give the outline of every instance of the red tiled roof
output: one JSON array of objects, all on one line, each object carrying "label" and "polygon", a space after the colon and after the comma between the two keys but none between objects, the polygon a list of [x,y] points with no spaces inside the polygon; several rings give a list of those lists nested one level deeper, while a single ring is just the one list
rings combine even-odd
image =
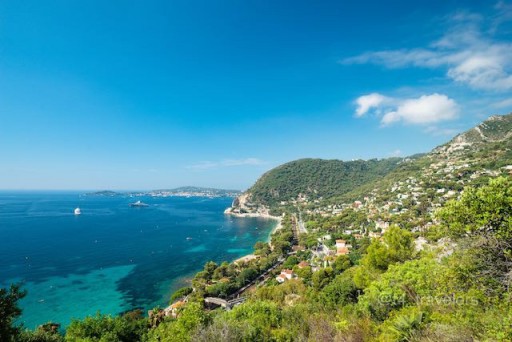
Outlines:
[{"label": "red tiled roof", "polygon": [[349,249],[346,247],[342,247],[337,249],[337,254],[340,255],[345,255],[349,253]]}]

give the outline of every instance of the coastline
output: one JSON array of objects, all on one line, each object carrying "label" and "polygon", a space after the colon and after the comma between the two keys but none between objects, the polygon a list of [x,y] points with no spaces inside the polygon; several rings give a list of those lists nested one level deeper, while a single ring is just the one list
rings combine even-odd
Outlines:
[{"label": "coastline", "polygon": [[250,217],[253,218],[260,218],[269,219],[277,221],[277,223],[275,227],[270,232],[266,242],[271,243],[271,235],[277,231],[278,230],[282,228],[282,217],[278,216],[274,216],[267,213],[238,213],[232,212],[233,207],[228,207],[224,212],[225,215],[230,215],[235,217],[244,218]]},{"label": "coastline", "polygon": [[277,222],[276,226],[272,229],[267,238],[267,239],[266,243],[267,241],[270,245],[271,243],[271,235],[273,234],[282,228],[282,217],[280,217],[272,216],[268,218],[270,218],[276,220]]},{"label": "coastline", "polygon": [[[255,218],[262,218],[266,219],[275,220],[276,224],[269,233],[265,242],[271,245],[272,241],[271,242],[271,237],[274,233],[282,228],[282,217],[278,216],[273,216],[267,213],[236,213],[232,211],[233,209],[231,206],[224,211],[224,215],[230,215],[235,217],[244,218],[250,217]],[[234,263],[241,262],[246,262],[255,258],[254,254],[249,254],[241,257],[233,261]]]}]

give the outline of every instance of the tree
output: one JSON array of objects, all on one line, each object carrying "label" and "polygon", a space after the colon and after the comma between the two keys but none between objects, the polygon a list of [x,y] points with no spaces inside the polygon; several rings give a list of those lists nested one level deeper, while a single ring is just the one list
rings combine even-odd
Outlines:
[{"label": "tree", "polygon": [[264,256],[270,254],[271,251],[270,248],[269,244],[264,242],[256,242],[256,244],[254,246],[254,253],[255,255]]},{"label": "tree", "polygon": [[227,262],[223,262],[220,266],[217,267],[213,273],[212,278],[214,280],[218,280],[222,278],[227,276],[229,264]]},{"label": "tree", "polygon": [[480,188],[467,188],[459,201],[452,200],[447,203],[443,209],[439,211],[438,216],[447,227],[450,235],[454,237],[460,237],[468,235],[492,235],[497,238],[504,241],[512,241],[512,182],[509,178],[499,177],[500,178],[490,180],[488,185]]},{"label": "tree", "polygon": [[215,270],[216,270],[218,266],[215,262],[211,261],[209,261],[204,265],[204,269],[203,270],[206,274],[206,279],[211,279]]},{"label": "tree", "polygon": [[296,273],[299,278],[303,279],[305,283],[309,283],[311,281],[312,275],[313,274],[311,266],[306,266],[302,268],[300,268],[296,266],[296,267],[293,268],[294,272],[295,273]]},{"label": "tree", "polygon": [[390,228],[383,236],[384,242],[388,248],[388,256],[390,260],[390,263],[403,262],[412,258],[414,253],[414,238],[412,234],[408,231],[395,226]]},{"label": "tree", "polygon": [[0,341],[15,341],[21,330],[20,327],[14,326],[14,321],[21,315],[22,311],[18,306],[18,301],[26,296],[26,291],[22,290],[19,284],[12,284],[9,289],[0,288]]},{"label": "tree", "polygon": [[308,235],[301,234],[299,237],[299,241],[300,245],[304,246],[310,249],[318,245],[318,241],[316,236],[312,234],[306,234]]},{"label": "tree", "polygon": [[212,297],[216,297],[225,298],[229,295],[236,290],[236,288],[234,284],[225,282],[219,282],[215,284],[210,286],[206,289],[208,295]]},{"label": "tree", "polygon": [[384,235],[383,238],[384,242],[377,240],[373,240],[367,250],[367,255],[363,258],[362,263],[371,267],[382,270],[386,270],[390,264],[393,264],[399,262],[403,262],[412,258],[414,254],[414,238],[410,232],[393,225]]},{"label": "tree", "polygon": [[258,271],[253,268],[248,268],[244,270],[237,276],[236,280],[240,288],[244,286],[253,280],[258,276]]},{"label": "tree", "polygon": [[286,254],[290,249],[291,251],[291,246],[290,242],[286,241],[273,241],[272,243],[274,248],[274,252],[278,253],[280,255]]},{"label": "tree", "polygon": [[64,342],[64,336],[60,335],[58,331],[48,331],[42,328],[39,328],[34,331],[26,330],[20,333],[20,334],[17,338],[16,342]]},{"label": "tree", "polygon": [[[502,288],[510,289],[512,282],[512,181],[508,178],[500,177],[495,179],[491,179],[488,184],[477,189],[473,188],[466,189],[459,201],[453,200],[447,203],[443,209],[438,212],[438,217],[441,221],[441,225],[445,227],[444,232],[453,238],[464,241],[468,250],[465,254],[472,261],[467,264],[473,269],[469,279],[473,282],[483,284],[489,294],[492,284],[498,282]],[[499,293],[503,290],[499,288],[495,288]]]},{"label": "tree", "polygon": [[251,326],[246,322],[240,322],[233,320],[226,319],[226,317],[220,314],[214,321],[214,322],[206,327],[200,326],[196,328],[192,335],[191,340],[195,342],[205,342],[238,341],[244,341],[244,337],[250,334]]},{"label": "tree", "polygon": [[289,256],[283,264],[283,268],[289,269],[293,268],[293,266],[297,265],[299,262],[298,258],[296,256],[292,255],[293,256]]},{"label": "tree", "polygon": [[321,301],[325,304],[333,306],[344,305],[355,302],[357,295],[357,289],[352,278],[352,274],[348,272],[343,273],[343,274],[336,276],[334,280],[322,289],[320,293]]},{"label": "tree", "polygon": [[367,253],[365,257],[363,257],[362,264],[365,266],[369,266],[376,269],[382,270],[386,270],[390,262],[388,255],[388,247],[378,240],[374,240],[367,249]]},{"label": "tree", "polygon": [[374,281],[364,290],[364,294],[358,297],[358,306],[378,320],[385,320],[393,309],[398,309],[410,305],[418,305],[427,299],[432,299],[442,284],[446,269],[433,258],[422,258],[392,265],[389,268],[379,279]]},{"label": "tree", "polygon": [[125,342],[140,341],[146,333],[148,324],[148,320],[131,315],[127,315],[118,317],[113,317],[109,315],[102,315],[99,313],[95,316],[89,316],[82,320],[73,320],[66,331],[66,341],[95,341],[108,342],[112,341]]},{"label": "tree", "polygon": [[189,302],[180,313],[178,318],[175,320],[167,321],[161,324],[155,329],[154,329],[149,332],[147,341],[151,342],[164,341],[174,341],[187,342],[191,340],[191,333],[198,327],[206,325],[210,320],[210,316],[205,312],[200,304],[196,302]]},{"label": "tree", "polygon": [[246,341],[271,341],[271,329],[279,327],[282,320],[282,314],[276,303],[263,300],[256,301],[249,301],[240,306],[236,306],[229,312],[226,314],[228,319],[240,322],[244,321],[248,323],[251,329],[243,340]]},{"label": "tree", "polygon": [[333,272],[332,268],[328,267],[327,268],[323,268],[313,273],[312,278],[312,282],[313,286],[316,290],[320,290],[321,289],[330,282],[332,275],[333,277]]},{"label": "tree", "polygon": [[351,262],[350,258],[346,255],[339,255],[335,260],[332,265],[333,269],[336,274],[339,274],[350,268],[351,264]]},{"label": "tree", "polygon": [[170,301],[171,303],[175,301],[175,300],[186,296],[190,294],[193,290],[191,287],[183,287],[174,292],[171,296]]},{"label": "tree", "polygon": [[199,271],[201,272],[196,273],[192,281],[192,287],[196,290],[196,294],[198,292],[202,292],[209,282],[207,272],[203,271]]}]

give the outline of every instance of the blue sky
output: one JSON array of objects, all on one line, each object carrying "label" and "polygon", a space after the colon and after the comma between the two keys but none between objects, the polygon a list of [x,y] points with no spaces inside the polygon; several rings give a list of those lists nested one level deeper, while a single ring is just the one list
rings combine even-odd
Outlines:
[{"label": "blue sky", "polygon": [[246,189],[265,171],[282,163],[304,157],[347,159],[404,156],[429,150],[493,114],[512,112],[512,3],[500,1],[261,1],[5,1],[0,2],[0,189],[149,189],[191,185]]}]

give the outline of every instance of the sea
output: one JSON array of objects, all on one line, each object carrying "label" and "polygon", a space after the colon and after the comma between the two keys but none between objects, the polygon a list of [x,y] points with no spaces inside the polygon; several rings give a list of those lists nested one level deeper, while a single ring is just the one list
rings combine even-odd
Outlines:
[{"label": "sea", "polygon": [[[80,319],[97,313],[114,315],[137,308],[147,310],[168,305],[170,296],[176,289],[188,285],[196,272],[200,271],[207,261],[232,261],[251,252],[256,241],[266,241],[276,224],[274,220],[259,218],[240,218],[224,215],[223,211],[231,204],[233,198],[171,197],[90,196],[80,192],[0,192],[0,287],[7,287],[13,283],[20,283],[29,294],[19,302],[23,312],[18,322],[31,329],[47,322],[58,322],[65,328],[74,319]],[[148,207],[129,207],[136,199],[148,204]],[[81,208],[81,215],[73,215],[76,207]]]}]

